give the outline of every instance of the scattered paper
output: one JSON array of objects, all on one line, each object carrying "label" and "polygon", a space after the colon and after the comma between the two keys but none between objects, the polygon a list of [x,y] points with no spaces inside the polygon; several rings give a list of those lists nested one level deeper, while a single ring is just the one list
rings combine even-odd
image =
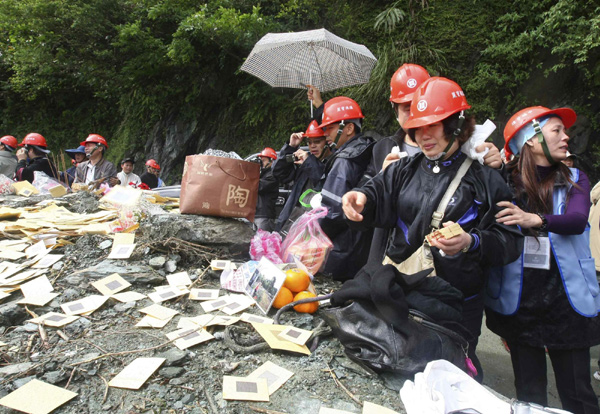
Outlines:
[{"label": "scattered paper", "polygon": [[185,272],[174,273],[167,276],[167,280],[170,286],[177,287],[186,287],[192,284],[192,282],[187,272],[183,271]]},{"label": "scattered paper", "polygon": [[223,399],[228,400],[262,401],[269,402],[269,394],[267,382],[266,380],[261,378],[257,379],[252,379],[240,377],[224,376],[223,379]]},{"label": "scattered paper", "polygon": [[267,361],[262,365],[250,374],[247,378],[253,379],[264,378],[267,382],[269,395],[273,394],[278,389],[294,375],[294,373],[269,361]]},{"label": "scattered paper", "polygon": [[218,298],[220,290],[218,289],[198,289],[194,288],[191,289],[189,299],[192,300],[197,300],[201,301],[210,300],[214,300]]},{"label": "scattered paper", "polygon": [[169,319],[173,317],[180,312],[157,304],[152,305],[147,307],[139,310],[139,312],[144,313],[155,318],[163,320],[165,319]]},{"label": "scattered paper", "polygon": [[32,414],[47,414],[69,401],[78,395],[77,393],[34,379],[1,399],[0,404],[13,409]]},{"label": "scattered paper", "polygon": [[114,243],[111,252],[107,258],[112,259],[128,259],[131,255],[135,249],[136,244],[132,244],[124,245],[126,244],[116,245]]},{"label": "scattered paper", "polygon": [[39,194],[39,190],[30,183],[28,181],[24,180],[24,181],[15,182],[11,184],[14,189],[16,194],[21,196],[28,197],[32,195],[34,195]]},{"label": "scattered paper", "polygon": [[129,292],[124,292],[111,295],[111,298],[113,298],[119,301],[124,303],[137,301],[146,298],[146,295],[133,291],[127,291]]},{"label": "scattered paper", "polygon": [[24,250],[28,258],[30,258],[38,255],[47,251],[47,249],[44,242],[40,241],[37,243]]},{"label": "scattered paper", "polygon": [[250,298],[246,296],[240,295],[229,295],[229,303],[220,309],[223,312],[229,315],[233,315],[234,314],[242,311],[248,308],[254,304],[254,301]]},{"label": "scattered paper", "polygon": [[134,326],[139,327],[146,327],[151,328],[160,329],[164,327],[169,323],[172,318],[163,319],[159,319],[148,315],[146,315]]},{"label": "scattered paper", "polygon": [[[42,258],[35,264],[31,267],[34,268],[47,268],[51,266],[55,263],[59,261],[63,256],[62,254],[47,254]],[[42,240],[42,244],[43,242],[45,247],[45,244]]]},{"label": "scattered paper", "polygon": [[67,315],[62,314],[54,312],[50,312],[37,318],[29,320],[29,322],[38,324],[42,324],[46,326],[53,327],[61,327],[73,322],[79,318],[79,316]]},{"label": "scattered paper", "polygon": [[196,329],[180,329],[165,335],[171,340],[177,339],[173,342],[180,350],[184,350],[192,346],[205,342],[215,338],[209,332],[203,329],[200,330]]},{"label": "scattered paper", "polygon": [[25,297],[17,302],[19,304],[25,304],[37,306],[44,306],[55,298],[60,295],[57,293],[52,293],[42,293]]},{"label": "scattered paper", "polygon": [[128,365],[108,383],[109,386],[118,388],[135,389],[135,390],[139,389],[156,370],[163,364],[166,359],[164,358],[137,358]]},{"label": "scattered paper", "polygon": [[0,250],[0,259],[11,260],[18,260],[24,257],[26,257],[26,254],[9,248],[2,248],[2,250]]},{"label": "scattered paper", "polygon": [[206,313],[220,309],[230,303],[230,297],[228,296],[224,296],[215,300],[202,302],[201,306]]},{"label": "scattered paper", "polygon": [[121,277],[118,273],[116,273],[97,281],[93,282],[92,285],[101,293],[106,296],[110,296],[115,294],[131,286],[131,284]]},{"label": "scattered paper", "polygon": [[224,270],[225,268],[229,266],[233,269],[235,269],[236,268],[234,263],[228,260],[212,260],[210,264],[211,269],[214,270]]},{"label": "scattered paper", "polygon": [[272,349],[277,349],[309,355],[311,354],[310,350],[304,345],[299,345],[279,337],[279,334],[289,327],[282,325],[272,325],[256,323],[252,323],[255,330],[259,333]]},{"label": "scattered paper", "polygon": [[106,296],[96,295],[93,295],[74,301],[63,304],[61,306],[66,315],[81,315],[90,314],[94,311],[101,307],[109,298]]},{"label": "scattered paper", "polygon": [[186,289],[182,290],[176,287],[170,286],[168,288],[160,289],[162,290],[152,293],[148,294],[148,296],[154,303],[159,303],[184,295],[190,292]]},{"label": "scattered paper", "polygon": [[287,340],[294,343],[298,345],[303,345],[309,340],[313,333],[312,331],[305,330],[293,327],[288,327],[281,332],[278,336],[283,339]]},{"label": "scattered paper", "polygon": [[135,240],[135,233],[115,233],[113,236],[113,247],[117,245],[130,245],[134,244]]}]

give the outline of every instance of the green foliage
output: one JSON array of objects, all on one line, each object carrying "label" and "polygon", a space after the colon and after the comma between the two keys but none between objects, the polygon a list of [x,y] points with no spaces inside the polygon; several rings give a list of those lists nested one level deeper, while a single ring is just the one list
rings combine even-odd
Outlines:
[{"label": "green foliage", "polygon": [[[0,133],[21,137],[34,130],[47,136],[53,151],[73,147],[91,132],[103,134],[110,142],[109,159],[118,160],[125,154],[143,153],[149,136],[167,121],[189,126],[199,138],[185,151],[202,151],[207,145],[244,154],[285,143],[292,131],[305,130],[310,111],[304,90],[274,89],[239,69],[255,43],[266,33],[308,30],[323,27],[348,40],[366,45],[378,58],[369,83],[336,91],[356,99],[366,113],[366,127],[387,135],[398,128],[389,104],[389,80],[396,69],[405,62],[419,63],[433,74],[453,78],[463,87],[478,118],[504,119],[525,105],[542,104],[549,106],[568,104],[587,115],[597,130],[600,124],[598,98],[600,91],[600,8],[595,0],[543,0],[532,2],[509,0],[408,0],[386,1],[330,0],[208,0],[202,3],[195,0],[2,0],[0,6]],[[542,88],[546,85],[566,85],[561,88]]]}]

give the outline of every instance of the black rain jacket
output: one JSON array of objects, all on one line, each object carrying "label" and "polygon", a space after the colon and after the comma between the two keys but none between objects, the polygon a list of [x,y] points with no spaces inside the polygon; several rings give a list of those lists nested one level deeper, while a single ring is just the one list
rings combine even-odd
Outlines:
[{"label": "black rain jacket", "polygon": [[[461,253],[451,256],[442,256],[437,248],[432,248],[435,268],[438,275],[460,290],[467,298],[480,292],[490,266],[501,266],[516,260],[522,252],[523,236],[517,226],[508,226],[496,222],[495,216],[500,210],[495,203],[502,201],[512,200],[511,190],[497,171],[474,162],[466,173],[448,205],[442,222],[451,221],[459,223],[464,230],[479,236],[479,246],[468,253]],[[459,152],[452,162],[439,162],[440,172],[434,173],[432,167],[434,162],[427,160],[423,154],[405,158],[391,165],[363,186],[356,189],[368,197],[363,213],[363,222],[347,221],[351,227],[359,229],[375,227],[394,228],[392,239],[386,254],[397,263],[401,263],[421,246],[425,236],[431,232],[430,223],[434,212],[460,165],[466,156]]]}]

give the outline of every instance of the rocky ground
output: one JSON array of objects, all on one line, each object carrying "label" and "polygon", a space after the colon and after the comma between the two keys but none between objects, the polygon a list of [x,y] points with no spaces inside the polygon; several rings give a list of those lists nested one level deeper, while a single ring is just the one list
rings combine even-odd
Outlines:
[{"label": "rocky ground", "polygon": [[[166,301],[161,304],[181,312],[163,329],[135,328],[135,324],[144,316],[139,310],[154,303],[147,298],[137,302],[121,303],[111,299],[94,313],[60,329],[46,327],[44,332],[27,320],[31,318],[24,306],[15,303],[23,296],[16,292],[0,303],[0,341],[7,343],[0,351],[0,398],[35,378],[78,393],[77,397],[53,412],[60,413],[278,413],[318,413],[321,406],[359,413],[362,409],[359,402],[368,401],[390,408],[400,413],[404,412],[397,390],[401,382],[386,381],[365,371],[345,357],[341,345],[332,337],[325,337],[310,356],[267,350],[251,353],[238,353],[226,345],[224,327],[209,327],[216,339],[181,351],[168,341],[165,334],[175,330],[179,319],[204,313],[199,302],[186,299]],[[91,283],[116,272],[133,284],[129,289],[145,294],[153,292],[155,286],[166,284],[166,274],[187,271],[197,287],[219,288],[219,272],[206,271],[210,258],[247,260],[248,243],[253,232],[248,224],[235,220],[166,214],[153,217],[143,222],[136,236],[137,249],[130,260],[110,260],[106,258],[112,244],[110,236],[88,235],[73,239],[74,245],[62,247],[52,252],[65,254],[47,276],[60,295],[46,306],[27,308],[39,316],[51,311],[62,312],[60,304],[98,293]],[[271,361],[293,372],[293,377],[271,396],[270,403],[222,400],[222,379],[224,375],[246,376],[266,361]],[[165,357],[167,362],[137,391],[107,387],[107,383],[128,364],[138,357]],[[282,323],[312,330],[320,321],[319,312],[313,315],[292,312],[285,313]],[[67,207],[76,212],[93,212],[98,206],[94,197],[81,195],[70,200]],[[335,283],[317,278],[315,284],[320,294],[339,287]],[[263,341],[258,335],[250,333],[245,338],[250,344]],[[251,308],[250,313],[262,314],[257,308]],[[29,203],[21,202],[10,205],[21,207]],[[13,412],[1,406],[0,412]],[[238,326],[250,326],[239,321]]]}]

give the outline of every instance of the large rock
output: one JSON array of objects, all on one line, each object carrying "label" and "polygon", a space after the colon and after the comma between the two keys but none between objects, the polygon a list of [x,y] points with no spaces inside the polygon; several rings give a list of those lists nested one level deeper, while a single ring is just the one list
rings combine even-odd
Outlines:
[{"label": "large rock", "polygon": [[165,278],[156,272],[152,267],[136,262],[126,262],[122,260],[113,260],[107,259],[94,266],[78,271],[77,276],[85,276],[94,279],[101,279],[115,273],[117,273],[130,283],[135,284],[146,284],[157,285],[164,284]]},{"label": "large rock", "polygon": [[250,224],[237,219],[183,214],[165,214],[152,216],[142,222],[138,231],[144,237],[150,240],[165,240],[171,237],[177,238],[194,243],[223,250],[230,257],[248,255],[249,243],[254,234]]}]

